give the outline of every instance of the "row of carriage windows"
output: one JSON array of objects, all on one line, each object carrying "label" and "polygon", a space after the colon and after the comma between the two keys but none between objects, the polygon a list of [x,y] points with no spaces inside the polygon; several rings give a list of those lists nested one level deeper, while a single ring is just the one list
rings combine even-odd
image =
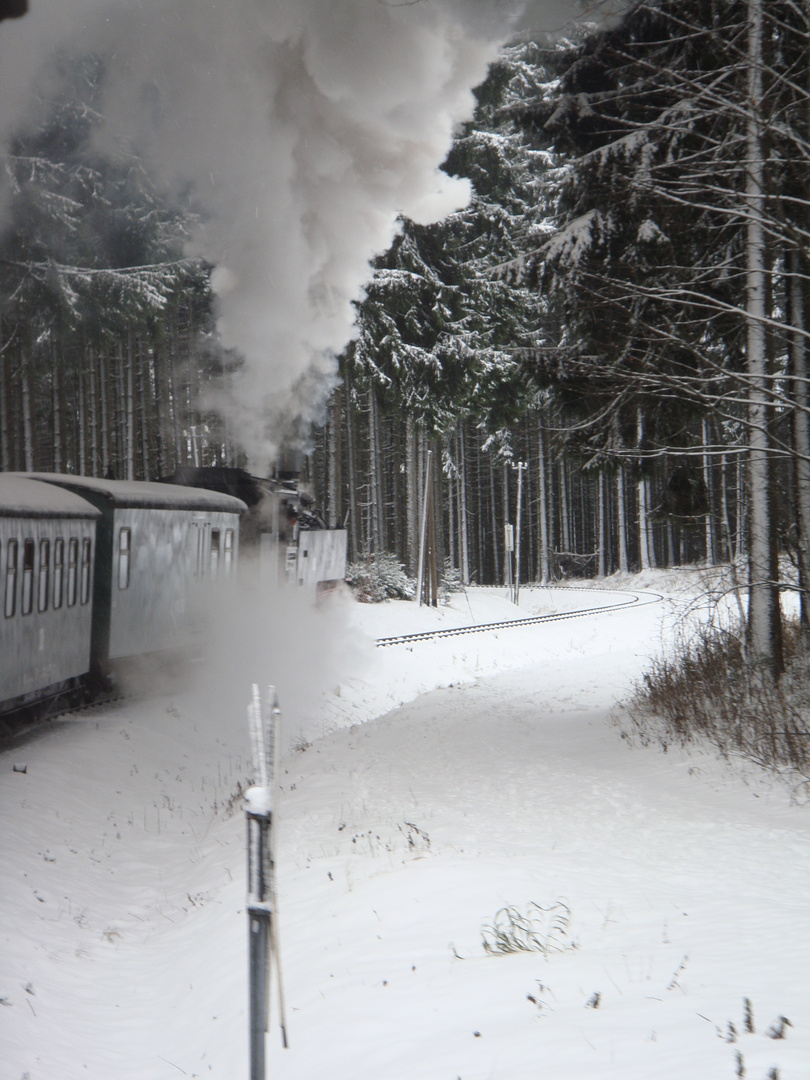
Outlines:
[{"label": "row of carriage windows", "polygon": [[[21,615],[30,615],[35,607],[41,613],[65,606],[86,605],[90,600],[92,543],[90,538],[57,538],[52,541],[48,538],[23,540],[11,539],[6,542],[4,608],[5,618],[15,617],[18,609]],[[234,550],[234,529],[211,529],[210,538],[208,575],[212,581],[217,579],[222,559],[224,576],[231,576]],[[117,581],[119,590],[127,590],[130,584],[132,542],[131,529],[125,526],[119,532]],[[196,576],[205,576],[203,533],[199,529]]]},{"label": "row of carriage windows", "polygon": [[[233,567],[234,541],[234,529],[225,529],[213,528],[210,531],[210,541],[208,555],[208,577],[213,581],[218,579],[221,560],[224,577],[230,576]],[[128,526],[119,529],[118,548],[117,582],[119,590],[127,590],[130,584],[132,541],[131,530]],[[195,576],[206,577],[205,546],[205,530],[197,525],[197,542]]]},{"label": "row of carriage windows", "polygon": [[19,609],[21,616],[30,615],[34,609],[41,613],[51,608],[73,607],[77,604],[86,605],[90,600],[92,543],[90,538],[70,538],[56,537],[52,542],[50,538],[17,540],[12,538],[6,542],[4,597],[4,613],[6,618],[14,617]]}]

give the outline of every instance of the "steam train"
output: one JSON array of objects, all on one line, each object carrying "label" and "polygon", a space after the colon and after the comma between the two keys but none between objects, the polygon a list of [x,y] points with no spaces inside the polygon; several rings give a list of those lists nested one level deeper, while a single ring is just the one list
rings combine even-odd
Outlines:
[{"label": "steam train", "polygon": [[261,578],[295,585],[316,601],[339,587],[346,576],[347,534],[344,529],[330,529],[319,515],[305,486],[299,483],[297,470],[282,471],[274,478],[259,478],[237,468],[180,466],[171,476],[162,478],[162,482],[198,487],[236,497],[246,504],[247,512],[242,520],[241,545],[243,553],[258,559]]},{"label": "steam train", "polygon": [[345,531],[326,529],[292,484],[258,480],[236,470],[180,470],[173,476],[157,482],[131,482],[42,473],[0,475],[0,727],[13,731],[12,718],[52,700],[79,702],[106,685],[115,666],[149,655],[184,650],[193,640],[202,606],[213,590],[227,590],[236,578],[239,557],[257,556],[262,578],[292,581],[315,598],[345,576]]}]

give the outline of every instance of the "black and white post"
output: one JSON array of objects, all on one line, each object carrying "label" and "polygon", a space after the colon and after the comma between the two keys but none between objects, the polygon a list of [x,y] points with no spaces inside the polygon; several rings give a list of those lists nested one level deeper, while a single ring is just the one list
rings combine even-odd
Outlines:
[{"label": "black and white post", "polygon": [[270,686],[265,702],[261,700],[258,687],[254,684],[248,714],[253,760],[257,772],[256,783],[244,793],[247,824],[248,884],[247,908],[249,931],[249,992],[250,1080],[265,1080],[265,1038],[268,1027],[271,967],[274,960],[279,991],[279,1005],[283,1045],[287,1046],[276,920],[277,910],[275,891],[275,863],[273,837],[273,806],[275,791],[275,765],[279,740],[281,715],[275,690]]}]

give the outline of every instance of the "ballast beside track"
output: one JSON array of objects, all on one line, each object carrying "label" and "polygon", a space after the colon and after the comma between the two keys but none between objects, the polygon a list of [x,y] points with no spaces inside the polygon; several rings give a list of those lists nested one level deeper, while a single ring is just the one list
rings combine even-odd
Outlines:
[{"label": "ballast beside track", "polygon": [[665,598],[660,594],[623,594],[608,590],[577,589],[563,586],[561,587],[550,587],[548,591],[578,591],[593,593],[598,591],[612,595],[623,595],[631,598],[614,604],[585,608],[570,612],[552,613],[522,618],[407,634],[378,638],[375,643],[378,648],[421,641],[430,641],[441,638],[527,626],[556,621],[573,619],[589,615],[611,612],[639,605],[661,602]]}]

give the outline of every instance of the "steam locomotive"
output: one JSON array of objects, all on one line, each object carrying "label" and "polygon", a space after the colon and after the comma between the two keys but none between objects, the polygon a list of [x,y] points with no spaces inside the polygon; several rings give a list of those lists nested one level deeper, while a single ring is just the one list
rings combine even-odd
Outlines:
[{"label": "steam locomotive", "polygon": [[346,577],[347,533],[342,529],[329,529],[316,510],[312,499],[294,469],[282,471],[274,478],[259,478],[237,468],[181,466],[162,482],[198,487],[236,497],[246,504],[247,511],[242,520],[241,547],[243,554],[258,559],[261,579],[292,584],[308,593],[315,602],[340,587]]}]

